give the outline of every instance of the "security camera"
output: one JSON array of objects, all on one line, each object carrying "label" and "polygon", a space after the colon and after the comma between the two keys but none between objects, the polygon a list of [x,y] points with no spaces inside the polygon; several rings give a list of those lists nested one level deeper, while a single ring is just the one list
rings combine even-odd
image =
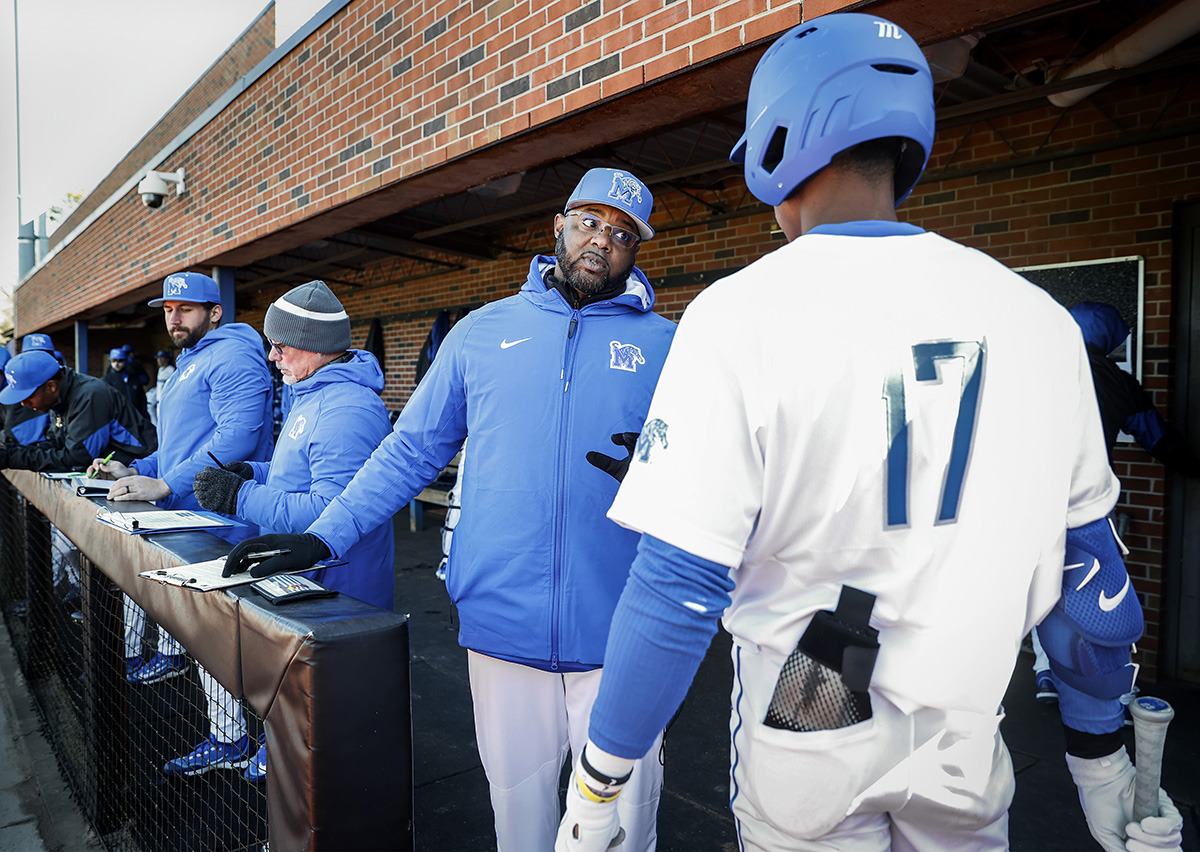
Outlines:
[{"label": "security camera", "polygon": [[161,172],[152,170],[138,183],[137,190],[141,197],[142,202],[147,208],[154,209],[160,208],[170,190],[171,185],[175,184],[175,195],[181,195],[184,191],[185,170],[181,168],[174,172]]}]

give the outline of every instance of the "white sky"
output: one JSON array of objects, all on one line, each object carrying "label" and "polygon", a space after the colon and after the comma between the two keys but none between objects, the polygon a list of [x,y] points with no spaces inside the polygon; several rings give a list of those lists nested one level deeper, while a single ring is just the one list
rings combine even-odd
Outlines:
[{"label": "white sky", "polygon": [[[14,9],[19,35],[21,215],[29,221],[71,192],[89,193],[266,7],[270,0],[8,0],[0,6],[0,301],[17,283],[17,168],[16,63],[14,59]],[[325,0],[279,0],[276,7],[278,45],[322,7]]]}]

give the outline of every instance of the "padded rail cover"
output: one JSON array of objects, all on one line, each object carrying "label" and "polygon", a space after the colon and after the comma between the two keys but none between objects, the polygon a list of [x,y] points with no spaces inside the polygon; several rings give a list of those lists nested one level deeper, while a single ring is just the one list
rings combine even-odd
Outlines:
[{"label": "padded rail cover", "polygon": [[244,585],[224,591],[198,592],[139,579],[138,572],[211,559],[226,554],[236,542],[259,533],[255,526],[243,525],[219,533],[192,531],[143,537],[127,535],[94,519],[99,506],[126,512],[153,510],[151,503],[115,503],[77,496],[67,482],[49,480],[33,472],[9,470],[3,474],[96,565],[188,649],[217,680],[238,697],[244,697],[267,724],[271,745],[267,792],[270,845],[275,849],[353,850],[413,848],[412,742],[407,618],[344,596],[299,601],[275,607]]}]

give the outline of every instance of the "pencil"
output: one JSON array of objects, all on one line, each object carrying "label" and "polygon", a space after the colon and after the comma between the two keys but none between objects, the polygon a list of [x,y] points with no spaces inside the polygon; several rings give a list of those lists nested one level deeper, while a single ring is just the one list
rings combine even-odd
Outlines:
[{"label": "pencil", "polygon": [[[102,464],[106,464],[111,461],[115,453],[115,451],[109,453],[107,457],[102,460]],[[87,474],[87,478],[94,478],[96,473],[96,469],[94,469]]]}]

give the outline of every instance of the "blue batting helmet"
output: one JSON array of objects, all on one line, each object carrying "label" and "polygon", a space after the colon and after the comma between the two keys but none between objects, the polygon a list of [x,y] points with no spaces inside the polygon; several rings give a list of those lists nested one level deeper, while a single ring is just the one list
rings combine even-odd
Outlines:
[{"label": "blue batting helmet", "polygon": [[822,15],[785,33],[763,55],[754,72],[748,94],[746,130],[730,154],[730,161],[743,164],[747,186],[760,201],[776,207],[798,186],[830,162],[836,154],[865,141],[897,136],[910,141],[897,164],[895,194],[897,206],[906,198],[924,170],[934,138],[935,116],[930,68],[916,42],[897,25],[876,16],[852,13]]}]

